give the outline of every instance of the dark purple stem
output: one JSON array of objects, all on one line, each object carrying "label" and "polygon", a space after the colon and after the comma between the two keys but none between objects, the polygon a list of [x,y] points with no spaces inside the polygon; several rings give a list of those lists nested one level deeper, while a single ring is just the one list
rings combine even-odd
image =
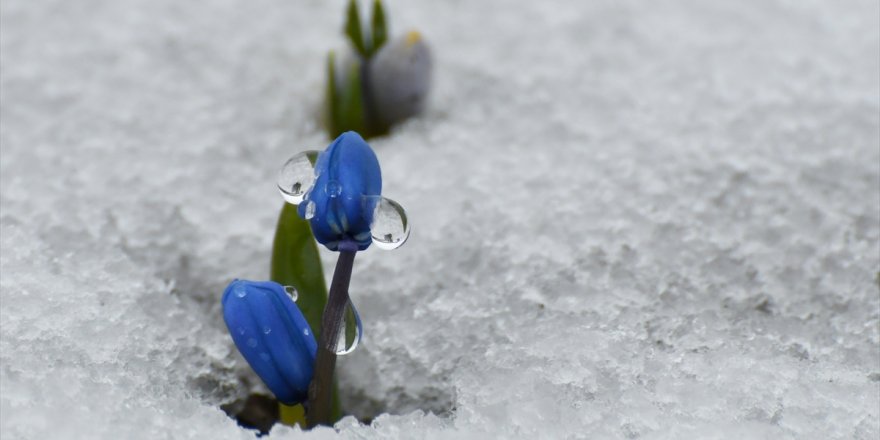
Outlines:
[{"label": "dark purple stem", "polygon": [[348,291],[355,256],[358,249],[357,244],[351,241],[342,241],[339,245],[339,256],[329,292],[328,299],[322,317],[320,337],[314,369],[314,375],[309,387],[309,396],[307,418],[309,427],[320,425],[329,425],[331,421],[331,402],[333,378],[335,369],[337,346],[346,306],[349,301]]}]

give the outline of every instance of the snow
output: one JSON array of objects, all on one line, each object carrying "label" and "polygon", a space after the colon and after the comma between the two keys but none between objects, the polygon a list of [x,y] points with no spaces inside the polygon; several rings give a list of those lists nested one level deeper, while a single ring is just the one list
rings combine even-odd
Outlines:
[{"label": "snow", "polygon": [[[880,435],[880,7],[876,1],[744,1],[442,2],[389,0],[387,5],[394,34],[416,26],[433,47],[435,93],[426,114],[371,142],[383,164],[385,195],[404,205],[414,226],[409,243],[394,252],[370,250],[357,257],[351,292],[364,321],[366,336],[356,353],[339,360],[345,406],[371,424],[350,419],[310,432],[276,425],[269,438],[351,439],[630,438],[874,439]],[[282,202],[274,187],[276,170],[295,152],[328,144],[317,122],[326,50],[341,47],[342,0],[177,2],[88,0],[78,2],[5,0],[0,7],[0,93],[0,437],[7,439],[86,438],[254,438],[218,408],[262,387],[233,348],[219,310],[222,288],[233,278],[266,279],[274,223]],[[325,267],[332,270],[333,254],[325,252]]]}]

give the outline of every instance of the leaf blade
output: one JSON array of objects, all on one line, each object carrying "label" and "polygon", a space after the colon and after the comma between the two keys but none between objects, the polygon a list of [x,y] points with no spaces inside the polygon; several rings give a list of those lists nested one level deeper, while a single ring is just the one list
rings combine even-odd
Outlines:
[{"label": "leaf blade", "polygon": [[366,56],[367,50],[361,25],[358,7],[356,0],[350,0],[349,3],[346,16],[345,33],[356,50],[361,56]]},{"label": "leaf blade", "polygon": [[361,64],[359,61],[351,64],[345,76],[345,85],[338,95],[337,107],[339,112],[338,119],[339,123],[337,127],[339,131],[336,135],[349,130],[364,133],[366,130],[366,120],[363,91],[361,77]]},{"label": "leaf blade", "polygon": [[384,9],[381,0],[375,0],[373,6],[371,27],[372,41],[370,52],[370,56],[374,55],[385,43],[388,35],[386,17]]}]

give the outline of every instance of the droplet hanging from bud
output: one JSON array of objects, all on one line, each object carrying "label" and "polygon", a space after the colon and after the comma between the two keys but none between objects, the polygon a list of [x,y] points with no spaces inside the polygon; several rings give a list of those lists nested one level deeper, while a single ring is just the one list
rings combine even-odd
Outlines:
[{"label": "droplet hanging from bud", "polygon": [[401,205],[393,200],[379,196],[364,196],[365,209],[372,209],[372,221],[370,229],[372,239],[374,244],[381,249],[388,250],[393,250],[403,245],[409,237],[411,228],[407,218],[407,214]]},{"label": "droplet hanging from bud", "polygon": [[283,286],[284,290],[293,301],[296,302],[298,298],[298,293],[294,286],[285,285],[287,286]]},{"label": "droplet hanging from bud", "polygon": [[293,156],[285,163],[280,172],[277,182],[277,186],[286,202],[295,205],[301,203],[306,194],[312,187],[316,179],[314,165],[320,152],[313,150],[301,152]]}]

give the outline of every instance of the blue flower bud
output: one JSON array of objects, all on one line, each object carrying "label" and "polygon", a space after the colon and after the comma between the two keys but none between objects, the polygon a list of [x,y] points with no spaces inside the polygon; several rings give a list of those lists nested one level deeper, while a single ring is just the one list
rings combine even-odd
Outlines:
[{"label": "blue flower bud", "polygon": [[351,241],[356,243],[359,250],[365,250],[372,242],[370,229],[373,218],[373,209],[376,205],[375,200],[381,196],[382,183],[381,172],[375,153],[359,134],[349,131],[341,135],[323,152],[319,156],[315,165],[316,181],[298,208],[300,216],[309,220],[316,240],[331,250],[337,250],[340,241]]},{"label": "blue flower bud", "polygon": [[305,318],[281,285],[271,281],[261,282],[234,280],[226,289],[222,299],[224,320],[236,346],[252,368],[274,394],[278,400],[286,404],[300,403],[307,399],[309,384],[312,378],[317,348],[317,344]]}]

